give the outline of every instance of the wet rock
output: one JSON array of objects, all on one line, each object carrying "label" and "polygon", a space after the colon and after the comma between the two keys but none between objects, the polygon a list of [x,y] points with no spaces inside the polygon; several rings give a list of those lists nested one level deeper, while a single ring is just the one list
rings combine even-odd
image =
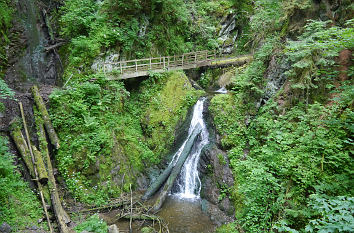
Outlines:
[{"label": "wet rock", "polygon": [[286,80],[286,76],[285,72],[290,69],[290,64],[286,59],[285,57],[281,57],[273,56],[271,59],[265,75],[265,80],[266,78],[267,82],[265,90],[263,97],[259,100],[257,104],[257,108],[258,108],[267,102],[270,98],[276,94],[281,87],[282,87]]},{"label": "wet rock", "polygon": [[10,233],[12,230],[10,225],[5,222],[0,226],[0,233]]},{"label": "wet rock", "polygon": [[[201,161],[207,160],[208,164],[206,169],[200,169],[201,174],[202,178],[202,184],[201,197],[210,204],[214,205],[212,209],[216,208],[225,215],[232,216],[234,212],[234,208],[228,196],[231,194],[227,193],[226,197],[221,195],[221,190],[226,188],[226,190],[234,185],[234,182],[232,172],[229,166],[229,162],[227,156],[225,152],[217,148],[214,144],[205,150],[201,157]],[[207,213],[213,218],[216,219],[219,217],[213,215],[219,212],[215,210],[212,210]],[[224,193],[228,191],[223,190]]]},{"label": "wet rock", "polygon": [[108,233],[119,233],[119,230],[117,226],[115,225],[117,224],[112,224],[114,225],[109,226],[108,231]]},{"label": "wet rock", "polygon": [[203,212],[204,212],[209,216],[213,223],[219,227],[222,225],[229,223],[233,221],[233,218],[228,216],[221,210],[220,210],[218,206],[209,202],[206,200],[202,200],[201,207]]},{"label": "wet rock", "polygon": [[227,214],[225,215],[232,216],[234,214],[235,210],[231,201],[229,198],[223,198],[221,202],[220,202],[218,206],[220,210],[224,211]]},{"label": "wet rock", "polygon": [[139,190],[143,190],[147,189],[149,184],[146,176],[142,175],[138,177],[136,183],[137,181],[138,189]]},{"label": "wet rock", "polygon": [[232,53],[233,50],[235,46],[235,42],[237,38],[238,34],[238,31],[236,27],[236,14],[230,14],[221,22],[222,27],[219,33],[219,37],[218,40],[222,42],[222,52],[228,54]]}]

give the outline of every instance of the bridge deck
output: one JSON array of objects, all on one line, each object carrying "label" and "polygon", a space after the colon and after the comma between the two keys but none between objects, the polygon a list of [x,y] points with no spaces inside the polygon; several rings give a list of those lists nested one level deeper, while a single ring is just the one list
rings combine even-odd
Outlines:
[{"label": "bridge deck", "polygon": [[115,62],[103,63],[97,68],[105,73],[110,73],[110,79],[125,79],[137,77],[146,76],[151,72],[161,72],[175,70],[182,70],[202,67],[205,66],[222,66],[232,64],[238,65],[242,65],[248,62],[252,59],[252,55],[246,55],[235,57],[227,57],[223,56],[211,51],[198,51],[175,56],[158,57]]}]

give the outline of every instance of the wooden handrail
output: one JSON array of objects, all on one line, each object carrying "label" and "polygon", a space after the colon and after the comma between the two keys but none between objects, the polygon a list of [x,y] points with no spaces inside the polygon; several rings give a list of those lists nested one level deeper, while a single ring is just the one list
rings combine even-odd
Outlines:
[{"label": "wooden handrail", "polygon": [[216,62],[221,60],[225,60],[226,56],[215,51],[204,50],[202,51],[198,51],[186,53],[180,55],[166,56],[137,59],[132,60],[122,61],[107,62],[102,64],[99,68],[106,72],[108,68],[119,71],[122,74],[126,74],[135,73],[141,71],[145,72],[151,70],[173,69],[177,69],[185,67],[189,68],[193,66],[197,67],[206,64],[210,64],[210,62]]}]

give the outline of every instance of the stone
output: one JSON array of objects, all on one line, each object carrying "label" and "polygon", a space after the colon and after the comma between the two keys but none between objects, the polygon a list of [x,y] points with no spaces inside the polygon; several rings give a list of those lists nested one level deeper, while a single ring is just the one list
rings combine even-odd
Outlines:
[{"label": "stone", "polygon": [[10,225],[5,222],[0,226],[0,233],[10,233],[12,230]]},{"label": "stone", "polygon": [[108,233],[119,233],[119,230],[117,226],[115,225],[117,224],[112,224],[114,225],[110,225],[108,229]]}]

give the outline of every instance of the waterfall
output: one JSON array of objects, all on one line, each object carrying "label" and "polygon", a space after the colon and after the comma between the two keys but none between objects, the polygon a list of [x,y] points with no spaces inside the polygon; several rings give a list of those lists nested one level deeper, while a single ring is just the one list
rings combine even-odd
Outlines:
[{"label": "waterfall", "polygon": [[[194,107],[193,112],[191,123],[188,132],[188,138],[192,133],[195,127],[199,124],[201,125],[202,129],[200,136],[193,148],[185,163],[184,164],[180,174],[176,182],[175,190],[174,195],[183,198],[198,198],[200,194],[201,182],[199,176],[197,167],[199,162],[201,152],[204,146],[209,143],[209,134],[204,121],[203,116],[204,103],[206,99],[205,96],[197,101]],[[187,140],[186,140],[179,149],[173,157],[172,162],[176,163],[185,145]]]}]

